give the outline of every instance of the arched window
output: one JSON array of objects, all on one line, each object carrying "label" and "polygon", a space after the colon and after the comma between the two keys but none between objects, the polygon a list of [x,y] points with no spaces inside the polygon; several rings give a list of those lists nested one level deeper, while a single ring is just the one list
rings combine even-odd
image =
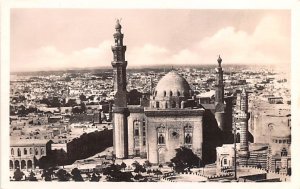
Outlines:
[{"label": "arched window", "polygon": [[14,155],[14,150],[15,149],[11,148],[11,155]]},{"label": "arched window", "polygon": [[175,101],[171,101],[171,106],[172,108],[176,108],[176,102]]},{"label": "arched window", "polygon": [[21,156],[21,151],[18,147],[17,154],[18,152],[18,156]]},{"label": "arched window", "polygon": [[236,143],[240,143],[240,133],[237,133],[236,138]]},{"label": "arched window", "polygon": [[166,91],[164,91],[164,98],[166,95]]},{"label": "arched window", "polygon": [[159,145],[160,144],[164,144],[165,142],[163,134],[160,134],[158,140]]},{"label": "arched window", "polygon": [[159,102],[156,102],[156,108],[159,108]]},{"label": "arched window", "polygon": [[180,92],[178,90],[177,92],[177,96],[180,96]]},{"label": "arched window", "polygon": [[191,136],[188,132],[188,134],[186,134],[185,139],[185,143],[187,144],[191,144],[192,139],[191,141]]},{"label": "arched window", "polygon": [[135,120],[134,123],[134,136],[139,136],[139,121]]},{"label": "arched window", "polygon": [[287,156],[288,152],[287,152],[286,148],[283,148],[281,152],[281,156]]},{"label": "arched window", "polygon": [[227,165],[227,159],[225,157],[224,161],[224,165]]},{"label": "arched window", "polygon": [[170,96],[174,95],[173,94],[171,90],[170,92]]},{"label": "arched window", "polygon": [[32,148],[29,149],[29,154],[32,154]]},{"label": "arched window", "polygon": [[27,155],[27,150],[28,149],[24,148],[24,155]]}]

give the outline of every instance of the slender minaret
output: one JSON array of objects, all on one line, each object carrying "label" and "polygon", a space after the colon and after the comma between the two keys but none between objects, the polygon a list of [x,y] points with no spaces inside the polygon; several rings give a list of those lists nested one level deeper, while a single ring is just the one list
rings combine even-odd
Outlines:
[{"label": "slender minaret", "polygon": [[150,95],[152,95],[153,89],[153,80],[151,76],[150,78]]},{"label": "slender minaret", "polygon": [[215,93],[215,117],[218,124],[219,129],[222,131],[227,131],[231,129],[229,128],[227,128],[225,122],[226,117],[225,108],[226,107],[224,101],[224,92],[223,75],[223,71],[221,66],[222,60],[220,56],[220,54],[217,60],[218,64],[218,67],[214,70],[216,70],[216,74]]},{"label": "slender minaret", "polygon": [[248,107],[248,96],[246,90],[243,88],[241,93],[239,95],[238,93],[240,102],[238,105],[241,107],[237,107],[237,124],[239,124],[240,132],[240,146],[239,153],[238,151],[240,165],[244,165],[246,166],[248,161],[249,155],[248,133],[248,122],[249,118]]},{"label": "slender minaret", "polygon": [[216,69],[216,76],[215,93],[215,104],[222,103],[224,103],[224,90],[223,75],[223,71],[221,66],[222,60],[220,56],[220,54],[218,60],[217,58],[218,63],[218,67]]},{"label": "slender minaret", "polygon": [[121,32],[121,27],[119,19],[118,19],[115,27],[116,31],[113,36],[114,36],[115,43],[112,47],[113,56],[114,56],[113,60],[111,63],[113,68],[114,74],[114,89],[115,93],[114,106],[112,110],[113,114],[113,132],[114,138],[113,142],[114,146],[114,154],[116,158],[120,159],[127,158],[128,154],[127,123],[128,111],[127,106],[126,73],[127,61],[125,61],[125,56],[126,46],[123,45],[123,39],[124,35]]}]

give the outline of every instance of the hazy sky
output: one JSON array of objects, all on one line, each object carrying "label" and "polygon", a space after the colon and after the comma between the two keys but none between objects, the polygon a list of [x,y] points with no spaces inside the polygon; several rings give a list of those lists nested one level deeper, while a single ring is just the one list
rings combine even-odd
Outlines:
[{"label": "hazy sky", "polygon": [[111,66],[113,37],[115,22],[115,18],[122,18],[121,23],[124,35],[124,44],[127,45],[126,58],[129,67],[167,64],[177,64],[181,65],[190,64],[216,64],[217,56],[221,54],[224,64],[255,64],[290,65],[290,12],[285,10],[189,10],[155,9],[130,10],[118,9],[113,10],[105,9],[11,9],[11,71],[29,71],[72,68]]}]

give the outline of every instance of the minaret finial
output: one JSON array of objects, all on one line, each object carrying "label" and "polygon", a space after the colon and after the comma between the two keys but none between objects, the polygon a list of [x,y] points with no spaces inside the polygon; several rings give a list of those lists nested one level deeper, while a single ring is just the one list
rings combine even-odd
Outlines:
[{"label": "minaret finial", "polygon": [[120,18],[116,19],[116,23],[115,28],[116,30],[120,30],[122,27],[120,23],[122,19],[123,18],[118,19]]},{"label": "minaret finial", "polygon": [[222,59],[220,56],[220,54],[217,60],[219,65],[219,67],[221,67]]}]

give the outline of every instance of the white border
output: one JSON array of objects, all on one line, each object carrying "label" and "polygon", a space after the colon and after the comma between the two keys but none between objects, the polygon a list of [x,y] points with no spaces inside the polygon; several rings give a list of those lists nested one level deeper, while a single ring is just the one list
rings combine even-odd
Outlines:
[{"label": "white border", "polygon": [[[300,79],[299,53],[300,45],[299,35],[300,31],[300,0],[208,0],[203,1],[197,0],[160,0],[156,1],[146,0],[93,0],[89,1],[85,0],[17,0],[8,1],[8,0],[1,3],[1,83],[1,165],[0,179],[1,188],[33,188],[37,187],[50,188],[56,187],[73,188],[93,187],[102,188],[106,187],[110,188],[114,187],[137,188],[151,188],[155,187],[162,188],[169,187],[182,189],[183,187],[202,188],[213,188],[217,187],[240,188],[264,188],[268,187],[273,188],[300,188],[300,162],[298,161],[300,157],[299,148],[300,141],[299,120],[300,116],[298,112],[300,107],[300,91],[298,82]],[[165,8],[172,9],[286,9],[291,10],[292,28],[292,60],[291,64],[292,90],[292,178],[291,182],[281,183],[92,183],[88,182],[80,183],[71,182],[65,183],[49,182],[51,183],[43,182],[36,183],[26,182],[17,183],[8,181],[8,163],[9,123],[9,81],[10,75],[9,71],[10,35],[10,8],[87,8],[91,9],[98,8],[120,8],[124,9],[133,8],[161,9]]]}]

